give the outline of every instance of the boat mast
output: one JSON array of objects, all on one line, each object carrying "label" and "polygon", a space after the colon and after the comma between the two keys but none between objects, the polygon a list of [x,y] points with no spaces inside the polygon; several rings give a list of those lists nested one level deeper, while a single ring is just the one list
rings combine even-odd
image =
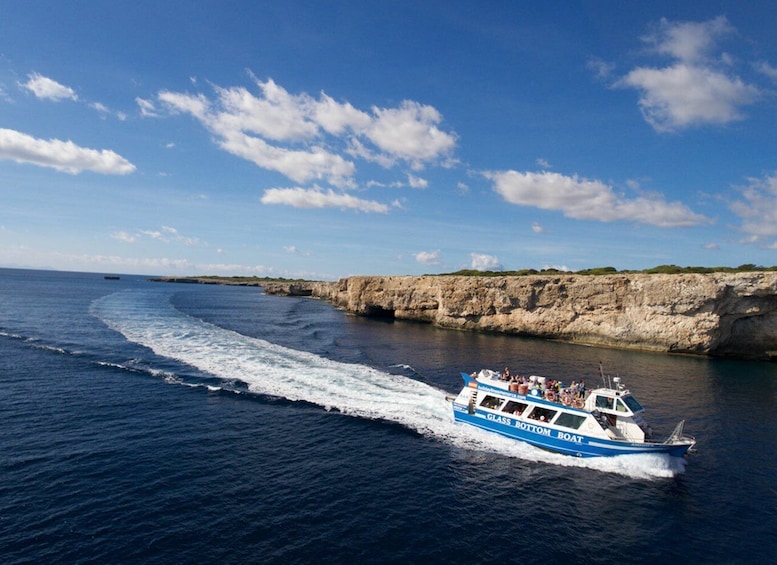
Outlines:
[{"label": "boat mast", "polygon": [[603,371],[603,366],[601,360],[599,363],[599,368],[600,374],[604,388],[611,388],[611,386],[609,387]]}]

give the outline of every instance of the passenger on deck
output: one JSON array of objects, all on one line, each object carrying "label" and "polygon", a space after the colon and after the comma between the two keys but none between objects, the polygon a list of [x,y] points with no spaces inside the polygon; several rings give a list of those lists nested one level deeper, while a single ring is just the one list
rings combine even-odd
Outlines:
[{"label": "passenger on deck", "polygon": [[511,379],[511,375],[508,367],[505,367],[505,368],[504,372],[502,376],[502,380],[506,381],[510,381]]}]

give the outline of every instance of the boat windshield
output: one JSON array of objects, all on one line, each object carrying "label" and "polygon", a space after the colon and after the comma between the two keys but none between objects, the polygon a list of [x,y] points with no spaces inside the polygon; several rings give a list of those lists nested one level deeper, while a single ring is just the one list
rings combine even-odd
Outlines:
[{"label": "boat windshield", "polygon": [[614,405],[614,399],[599,395],[596,398],[596,408],[602,408],[612,410]]},{"label": "boat windshield", "polygon": [[636,413],[644,409],[639,402],[631,395],[627,395],[621,398],[632,412]]}]

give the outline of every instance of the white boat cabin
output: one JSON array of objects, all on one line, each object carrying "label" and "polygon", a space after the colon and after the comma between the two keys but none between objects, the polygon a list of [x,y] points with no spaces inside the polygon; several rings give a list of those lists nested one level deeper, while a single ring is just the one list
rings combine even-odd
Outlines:
[{"label": "white boat cabin", "polygon": [[545,377],[529,377],[530,384],[519,387],[498,378],[493,371],[482,371],[477,375],[472,375],[479,383],[487,386],[462,390],[457,401],[469,405],[472,412],[475,408],[527,422],[536,422],[541,425],[571,433],[580,433],[589,436],[634,442],[644,442],[651,439],[652,432],[641,416],[644,408],[620,383],[620,379],[616,377],[614,388],[600,388],[589,391],[586,395],[574,398],[570,401],[569,393],[558,393],[545,388]]}]

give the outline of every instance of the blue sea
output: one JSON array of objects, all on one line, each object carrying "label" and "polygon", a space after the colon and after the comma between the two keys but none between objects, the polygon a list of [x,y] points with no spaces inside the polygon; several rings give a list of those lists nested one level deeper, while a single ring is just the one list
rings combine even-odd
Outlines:
[{"label": "blue sea", "polygon": [[[285,563],[765,563],[777,556],[777,364],[700,358],[595,348],[539,340],[441,330],[428,325],[356,318],[314,299],[267,296],[259,288],[157,283],[133,275],[110,281],[97,274],[0,269],[0,556],[3,563]],[[609,374],[618,374],[648,410],[648,419],[655,431],[668,434],[681,418],[698,441],[697,451],[684,459],[650,456],[581,460],[557,455],[455,424],[446,395],[455,395],[463,384],[458,372],[509,366],[515,372],[597,383],[600,361]]]}]

